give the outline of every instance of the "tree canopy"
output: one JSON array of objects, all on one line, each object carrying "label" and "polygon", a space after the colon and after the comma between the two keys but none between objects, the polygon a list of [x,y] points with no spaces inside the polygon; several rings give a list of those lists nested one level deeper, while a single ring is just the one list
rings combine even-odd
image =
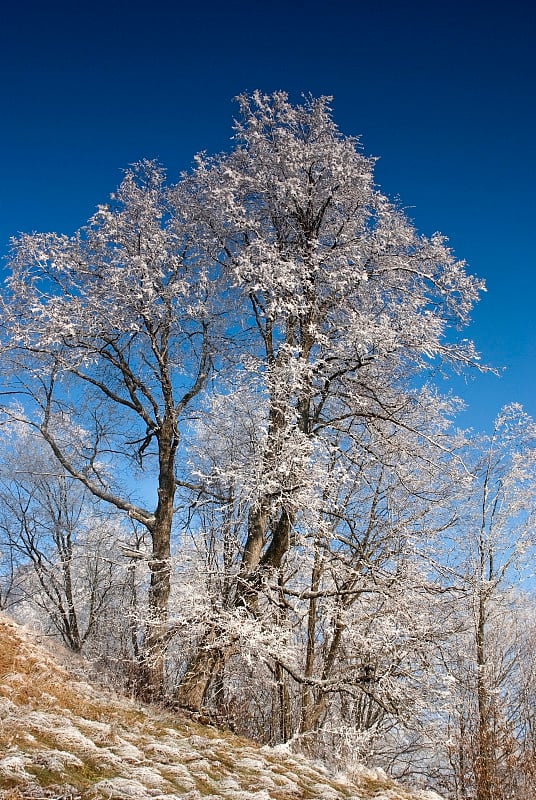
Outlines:
[{"label": "tree canopy", "polygon": [[[26,427],[45,463],[55,462],[62,484],[80,487],[79,498],[123,515],[136,537],[122,553],[137,563],[124,582],[139,617],[129,628],[138,691],[149,699],[167,697],[195,711],[244,703],[253,683],[257,706],[248,710],[251,726],[272,726],[280,740],[321,734],[334,714],[342,728],[390,734],[410,707],[418,717],[427,702],[440,702],[448,683],[435,632],[449,559],[434,555],[436,544],[461,523],[454,502],[482,473],[464,454],[465,441],[450,425],[460,402],[441,393],[432,378],[437,373],[480,366],[475,347],[461,333],[484,286],[451,251],[443,235],[420,236],[402,208],[383,194],[374,182],[374,159],[364,156],[358,139],[341,134],[332,118],[330,98],[307,97],[293,105],[282,91],[269,96],[257,92],[239,97],[233,149],[217,156],[198,155],[191,170],[170,183],[159,163],[144,161],[128,167],[118,189],[74,235],[26,234],[14,239],[1,309],[5,424]],[[436,687],[426,695],[416,677],[433,670]],[[140,563],[147,579],[147,602],[137,602],[145,588]]]}]

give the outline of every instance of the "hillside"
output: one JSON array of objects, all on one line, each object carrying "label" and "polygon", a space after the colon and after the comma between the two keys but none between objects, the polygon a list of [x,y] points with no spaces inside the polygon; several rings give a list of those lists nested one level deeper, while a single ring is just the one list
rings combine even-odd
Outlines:
[{"label": "hillside", "polygon": [[0,614],[0,798],[7,800],[106,800],[129,798],[164,800],[191,800],[225,798],[229,800],[301,800],[319,798],[329,800],[440,800],[434,792],[413,793],[402,788],[378,772],[366,770],[352,781],[331,774],[322,766],[290,753],[286,748],[262,748],[249,741],[177,714],[139,705],[119,696],[90,685],[64,666],[26,629]]}]

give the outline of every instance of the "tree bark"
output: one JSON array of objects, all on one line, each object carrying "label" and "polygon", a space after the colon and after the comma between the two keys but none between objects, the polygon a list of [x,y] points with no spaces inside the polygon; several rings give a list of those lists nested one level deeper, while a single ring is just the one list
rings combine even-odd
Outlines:
[{"label": "tree bark", "polygon": [[476,638],[477,694],[478,715],[477,728],[477,747],[475,768],[476,790],[476,800],[498,800],[496,793],[495,757],[491,713],[492,715],[491,700],[487,685],[486,666],[485,617],[486,611],[484,593],[484,589],[481,585],[479,589],[480,595],[478,604]]},{"label": "tree bark", "polygon": [[[315,654],[315,643],[318,600],[315,593],[319,590],[322,568],[320,549],[316,546],[310,586],[312,595],[309,603],[307,625],[307,639],[304,675],[306,679],[312,678],[314,672]],[[306,733],[312,729],[313,721],[314,694],[311,685],[305,682],[302,688],[300,733]]]},{"label": "tree bark", "polygon": [[148,612],[141,664],[141,693],[145,700],[154,701],[162,699],[165,694],[165,658],[168,635],[168,608],[170,593],[171,565],[170,561],[171,551],[170,547],[175,485],[174,463],[178,440],[173,416],[169,413],[158,436],[159,454],[159,475],[158,500],[154,521],[150,527],[152,542],[152,557],[150,563],[150,584],[148,602]]},{"label": "tree bark", "polygon": [[175,694],[175,700],[179,706],[197,712],[201,711],[205,697],[212,680],[221,670],[225,662],[226,655],[223,649],[213,644],[214,632],[210,631],[198,646],[194,657],[188,665],[187,669]]}]

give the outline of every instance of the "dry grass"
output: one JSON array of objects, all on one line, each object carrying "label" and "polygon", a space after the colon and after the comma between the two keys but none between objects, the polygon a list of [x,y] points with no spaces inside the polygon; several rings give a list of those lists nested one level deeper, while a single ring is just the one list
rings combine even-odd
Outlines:
[{"label": "dry grass", "polygon": [[43,710],[59,708],[93,718],[105,709],[105,699],[99,700],[97,695],[85,683],[76,681],[70,673],[49,652],[45,647],[36,646],[35,638],[11,620],[0,615],[0,696],[7,697],[14,703],[30,708]]}]

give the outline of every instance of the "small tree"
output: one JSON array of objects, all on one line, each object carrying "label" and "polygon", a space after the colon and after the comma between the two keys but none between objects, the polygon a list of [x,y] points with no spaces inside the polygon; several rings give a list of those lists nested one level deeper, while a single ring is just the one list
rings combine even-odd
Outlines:
[{"label": "small tree", "polygon": [[480,437],[471,441],[467,456],[472,478],[466,482],[465,493],[454,500],[458,519],[449,568],[457,594],[459,631],[452,644],[452,673],[459,687],[458,702],[451,719],[455,745],[452,756],[461,798],[474,797],[478,800],[502,800],[518,796],[513,788],[524,769],[518,757],[525,747],[517,707],[525,678],[519,665],[526,658],[521,630],[523,616],[526,612],[521,590],[532,570],[531,565],[534,553],[534,516],[536,512],[536,427],[532,419],[515,403],[502,409],[495,422],[491,435]]},{"label": "small tree", "polygon": [[0,456],[0,540],[9,557],[9,563],[16,564],[16,571],[19,600],[38,614],[42,625],[58,634],[69,648],[77,653],[95,634],[99,621],[114,593],[118,592],[122,582],[121,571],[117,562],[118,520],[103,515],[91,493],[61,468],[45,442],[20,423],[9,431],[4,428],[4,448]]}]

